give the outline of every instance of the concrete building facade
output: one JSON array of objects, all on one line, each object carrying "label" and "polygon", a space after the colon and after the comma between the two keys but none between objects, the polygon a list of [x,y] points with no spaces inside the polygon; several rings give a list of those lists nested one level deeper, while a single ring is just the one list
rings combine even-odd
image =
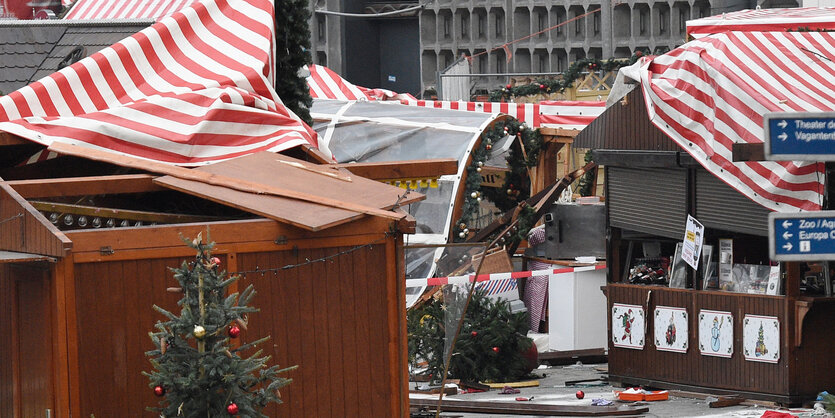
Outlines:
[{"label": "concrete building facade", "polygon": [[[359,0],[312,0],[313,16],[311,22],[314,62],[329,66],[352,82],[370,87],[381,87],[418,94],[437,86],[438,74],[463,55],[471,57],[471,70],[473,74],[542,73],[564,72],[573,61],[589,57],[601,59],[629,57],[636,50],[662,52],[685,43],[687,20],[756,7],[798,7],[800,2],[793,0],[676,0],[653,1],[627,0],[618,2],[609,0],[439,0],[424,3],[414,2],[384,3]],[[473,91],[493,89],[507,82],[508,76],[475,77]],[[315,10],[343,11],[369,15],[365,18],[327,15]],[[384,18],[370,15],[412,8],[423,3],[422,9]]]}]

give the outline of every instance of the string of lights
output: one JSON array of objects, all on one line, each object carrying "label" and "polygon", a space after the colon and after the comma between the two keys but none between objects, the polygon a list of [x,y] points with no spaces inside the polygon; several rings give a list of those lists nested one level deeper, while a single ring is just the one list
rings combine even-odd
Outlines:
[{"label": "string of lights", "polygon": [[375,245],[383,243],[393,235],[391,232],[386,232],[384,237],[369,243],[353,247],[330,255],[315,259],[305,258],[305,261],[300,263],[287,265],[280,267],[263,269],[258,266],[256,266],[254,270],[245,270],[234,272],[228,272],[227,274],[231,276],[239,275],[244,277],[248,274],[261,274],[262,277],[268,273],[273,273],[275,276],[280,271],[288,270],[316,263],[328,261],[341,256],[349,254],[364,248],[371,247]]},{"label": "string of lights", "polygon": [[23,217],[23,213],[19,213],[13,216],[0,220],[0,224],[11,221],[12,220]]}]

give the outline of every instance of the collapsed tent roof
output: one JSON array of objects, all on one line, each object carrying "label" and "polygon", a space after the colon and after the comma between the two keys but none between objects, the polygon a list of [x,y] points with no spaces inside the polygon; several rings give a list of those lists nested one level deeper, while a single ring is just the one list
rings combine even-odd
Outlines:
[{"label": "collapsed tent roof", "polygon": [[418,100],[410,95],[405,95],[382,89],[371,89],[354,85],[341,77],[335,72],[326,67],[316,65],[312,65],[307,80],[311,96],[315,99],[327,99],[347,101],[398,101],[402,104],[421,107],[489,113],[504,113],[526,123],[535,128],[544,127],[581,130],[590,123],[605,110],[605,101],[543,101],[536,103],[482,102]]},{"label": "collapsed tent roof", "polygon": [[169,0],[165,1],[151,0],[76,0],[73,6],[63,19],[72,20],[115,19],[159,19],[172,14],[196,2],[196,0]]},{"label": "collapsed tent roof", "polygon": [[196,3],[117,43],[14,92],[0,98],[0,129],[46,146],[58,142],[108,150],[140,158],[187,166],[202,165],[260,151],[281,151],[300,145],[317,147],[315,133],[283,105],[273,88],[273,30],[272,3],[265,0],[231,0]]},{"label": "collapsed tent roof", "polygon": [[824,32],[725,32],[694,40],[664,55],[646,59],[621,70],[627,77],[640,81],[649,117],[654,124],[714,175],[752,200],[774,211],[820,210],[824,191],[824,163],[803,161],[786,162],[764,161],[733,162],[731,146],[735,143],[763,143],[763,116],[771,112],[814,112],[835,110],[835,34]]},{"label": "collapsed tent roof", "polygon": [[750,9],[738,11],[686,21],[687,35],[693,38],[698,38],[715,33],[734,31],[753,31],[766,32],[770,31],[829,30],[835,29],[835,8],[829,7],[820,8],[816,7],[800,8]]}]

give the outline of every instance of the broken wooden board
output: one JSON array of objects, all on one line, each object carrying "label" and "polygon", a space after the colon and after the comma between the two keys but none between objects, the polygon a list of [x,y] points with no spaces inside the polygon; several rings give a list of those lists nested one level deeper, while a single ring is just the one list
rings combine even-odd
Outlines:
[{"label": "broken wooden board", "polygon": [[[622,405],[618,406],[553,405],[549,404],[510,402],[494,401],[464,401],[445,399],[441,403],[441,412],[463,412],[489,414],[558,416],[635,416],[643,414],[649,411],[648,406],[638,407]],[[438,403],[437,399],[410,397],[410,407],[416,407],[437,408]]]}]

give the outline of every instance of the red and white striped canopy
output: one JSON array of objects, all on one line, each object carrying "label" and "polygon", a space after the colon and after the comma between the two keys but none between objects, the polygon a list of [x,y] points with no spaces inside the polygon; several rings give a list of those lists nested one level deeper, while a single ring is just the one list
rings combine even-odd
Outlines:
[{"label": "red and white striped canopy", "polygon": [[464,110],[489,113],[502,113],[507,114],[535,128],[546,127],[581,130],[591,123],[594,119],[605,111],[605,101],[545,101],[537,103],[476,102],[450,101],[435,101],[417,100],[401,103],[410,105],[445,109]]},{"label": "red and white striped canopy", "polygon": [[0,98],[0,129],[47,146],[56,141],[112,151],[147,159],[186,166],[201,165],[260,151],[279,151],[303,144],[317,145],[316,134],[283,104],[273,88],[274,54],[273,2],[269,0],[204,0],[163,19],[142,31],[23,88]]},{"label": "red and white striped canopy", "polygon": [[645,60],[622,70],[626,76],[640,81],[651,121],[716,176],[754,201],[774,211],[820,210],[824,186],[824,164],[816,162],[732,162],[732,143],[762,143],[764,139],[763,122],[764,115],[771,112],[811,111],[834,111],[835,104],[835,34],[826,32],[725,32],[692,41],[664,55]]},{"label": "red and white striped canopy", "polygon": [[805,8],[785,8],[773,9],[743,10],[687,21],[687,35],[697,38],[714,33],[733,31],[795,31],[799,29],[822,30],[835,30],[835,8],[829,7],[821,8],[813,7]]},{"label": "red and white striped canopy", "polygon": [[78,20],[131,19],[150,19],[157,20],[163,17],[168,16],[192,4],[198,0],[77,0],[69,12],[65,15],[63,19]]},{"label": "red and white striped canopy", "polygon": [[381,89],[370,89],[352,84],[327,67],[310,65],[310,75],[307,79],[311,96],[318,99],[352,100],[398,100],[403,104],[424,107],[492,113],[502,113],[507,114],[534,127],[550,127],[581,130],[590,123],[605,110],[605,101],[545,101],[537,103],[475,102],[418,100],[409,94],[405,95]]},{"label": "red and white striped canopy", "polygon": [[361,100],[377,101],[394,100],[399,100],[412,101],[416,100],[411,94],[401,94],[385,89],[373,89],[357,86],[345,80],[334,71],[326,67],[318,65],[308,65],[310,74],[307,78],[310,94],[313,99],[328,99],[352,101]]}]

